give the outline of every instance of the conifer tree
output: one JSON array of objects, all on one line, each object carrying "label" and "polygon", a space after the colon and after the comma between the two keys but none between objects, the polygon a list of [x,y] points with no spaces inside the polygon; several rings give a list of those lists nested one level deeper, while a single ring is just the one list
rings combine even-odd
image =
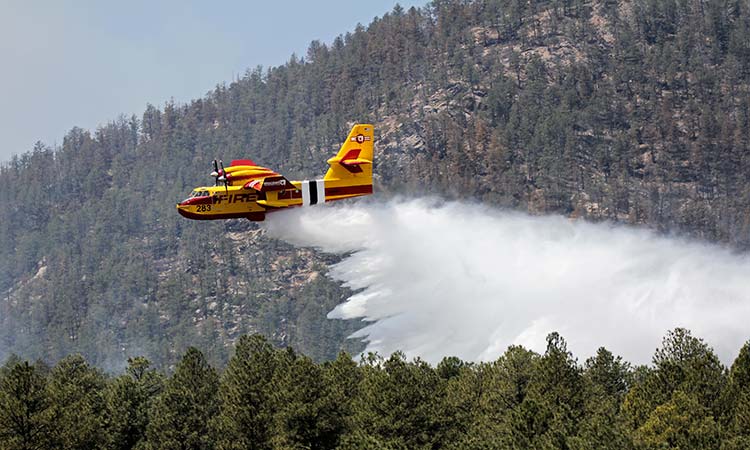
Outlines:
[{"label": "conifer tree", "polygon": [[644,448],[653,449],[669,448],[674,449],[690,448],[701,449],[719,449],[721,445],[720,434],[720,428],[707,408],[702,405],[695,394],[678,390],[673,393],[669,401],[656,407],[651,413],[645,423],[635,431],[635,442]]},{"label": "conifer tree", "polygon": [[658,406],[668,404],[674,392],[681,392],[689,395],[680,397],[677,405],[688,405],[695,400],[704,407],[703,411],[715,418],[719,417],[721,412],[720,396],[726,385],[726,374],[723,366],[711,348],[701,339],[693,337],[689,330],[678,328],[667,333],[663,340],[662,347],[657,350],[653,358],[654,368],[648,370],[642,381],[634,385],[625,398],[623,404],[624,416],[633,428],[639,428],[645,423],[649,416]]},{"label": "conifer tree", "polygon": [[47,388],[51,403],[51,416],[54,422],[54,437],[56,444],[62,448],[93,449],[101,448],[105,444],[104,425],[105,421],[103,391],[106,380],[101,371],[88,365],[81,355],[71,355],[61,360],[51,371]]},{"label": "conifer tree", "polygon": [[723,403],[724,411],[725,434],[726,441],[723,449],[729,450],[750,448],[750,340],[743,347],[732,365],[729,375],[729,379]]},{"label": "conifer tree", "polygon": [[0,380],[0,448],[10,450],[39,450],[49,448],[53,443],[51,436],[54,424],[51,420],[50,408],[51,404],[46,388],[46,380],[40,375],[35,367],[25,362],[17,362],[13,366],[3,370]]},{"label": "conifer tree", "polygon": [[202,353],[194,347],[190,347],[178,364],[172,377],[165,382],[163,390],[150,409],[147,430],[148,449],[210,450],[214,448],[214,443],[209,432],[208,423],[218,412],[218,374],[206,361]]},{"label": "conifer tree", "polygon": [[584,385],[584,401],[581,421],[575,437],[569,440],[570,448],[583,450],[592,448],[617,450],[633,448],[633,443],[625,423],[620,417],[620,406],[624,397],[627,392],[630,374],[629,364],[623,362],[621,357],[616,357],[603,347],[598,350],[596,355],[586,361],[583,377]]},{"label": "conifer tree", "polygon": [[373,357],[363,369],[363,376],[358,396],[353,403],[353,417],[355,432],[345,444],[353,447],[377,445],[387,448],[423,448],[436,445],[443,427],[444,414],[441,410],[445,393],[444,384],[433,368],[419,358],[408,363],[403,353],[396,352],[381,364],[379,359]]},{"label": "conifer tree", "polygon": [[333,403],[336,407],[332,411],[335,417],[333,419],[339,428],[340,438],[351,432],[353,425],[352,421],[353,409],[352,403],[354,398],[358,395],[361,378],[361,372],[359,367],[346,352],[340,352],[335,360],[327,362],[323,364],[323,375],[328,391],[329,401]]},{"label": "conifer tree", "polygon": [[278,352],[259,334],[250,336],[244,336],[240,338],[235,349],[235,353],[222,377],[219,393],[222,408],[212,424],[216,438],[217,448],[222,450],[237,449],[271,449],[274,414],[277,407],[276,403],[278,384],[277,373],[287,370],[294,358],[293,354]]},{"label": "conifer tree", "polygon": [[547,336],[547,350],[534,367],[527,389],[527,394],[519,406],[519,413],[513,420],[514,432],[526,437],[533,447],[566,448],[567,442],[575,433],[582,410],[583,402],[583,382],[580,369],[572,355],[568,350],[565,340],[556,332]]},{"label": "conifer tree", "polygon": [[459,376],[450,380],[447,389],[447,403],[445,410],[457,439],[448,439],[449,448],[462,449],[520,448],[529,447],[529,438],[522,427],[515,426],[521,415],[520,407],[528,393],[528,388],[535,367],[538,363],[539,355],[519,346],[511,346],[497,361],[465,367]]},{"label": "conifer tree", "polygon": [[274,419],[275,423],[274,442],[276,448],[335,449],[345,428],[345,419],[342,414],[347,410],[348,399],[342,399],[335,390],[336,386],[328,383],[324,375],[324,369],[313,362],[310,358],[302,356],[293,361],[287,372],[280,375],[280,388],[278,392],[277,407]]},{"label": "conifer tree", "polygon": [[104,394],[107,422],[107,445],[109,449],[118,450],[129,450],[145,443],[146,431],[148,423],[148,415],[152,402],[160,392],[163,382],[162,376],[154,370],[149,368],[150,363],[145,357],[128,358],[129,365],[126,374],[109,381]]}]

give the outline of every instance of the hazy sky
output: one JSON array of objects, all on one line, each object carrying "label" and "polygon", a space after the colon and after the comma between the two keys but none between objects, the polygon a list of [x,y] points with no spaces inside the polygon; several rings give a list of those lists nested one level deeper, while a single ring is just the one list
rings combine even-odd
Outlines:
[{"label": "hazy sky", "polygon": [[317,39],[329,44],[337,35],[353,30],[357,23],[368,24],[373,18],[391,10],[397,2],[405,8],[426,4],[426,0],[382,0],[354,1],[332,0],[310,2],[282,0],[257,2],[241,1],[132,0],[127,2],[70,0],[46,1],[0,0],[0,161],[8,161],[11,155],[27,152],[38,139],[50,145],[60,144],[66,132],[74,126],[91,129],[125,114],[141,114],[148,102],[159,107],[172,97],[179,103],[201,97],[219,83],[228,82],[258,65],[273,66],[285,63],[293,52],[303,57],[310,41]]}]

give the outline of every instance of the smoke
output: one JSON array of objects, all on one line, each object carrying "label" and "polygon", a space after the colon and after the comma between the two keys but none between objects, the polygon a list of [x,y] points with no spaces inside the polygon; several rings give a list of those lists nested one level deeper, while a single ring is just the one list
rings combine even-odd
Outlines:
[{"label": "smoke", "polygon": [[750,317],[750,259],[717,246],[658,236],[648,231],[609,224],[593,224],[555,216],[537,217],[468,204],[420,199],[382,203],[360,203],[292,210],[270,215],[266,225],[269,235],[298,245],[316,247],[325,252],[344,254],[343,260],[331,267],[329,275],[357,292],[327,315],[332,319],[361,318],[369,323],[351,337],[366,339],[369,350],[387,354],[400,349],[410,357],[419,356],[433,363],[452,355],[467,360],[494,360],[513,344],[544,352],[547,334],[556,330],[567,340],[569,349],[579,358],[591,357],[600,345],[634,363],[648,363],[667,330],[683,326],[712,345],[723,361],[731,362],[750,333],[747,324]]}]

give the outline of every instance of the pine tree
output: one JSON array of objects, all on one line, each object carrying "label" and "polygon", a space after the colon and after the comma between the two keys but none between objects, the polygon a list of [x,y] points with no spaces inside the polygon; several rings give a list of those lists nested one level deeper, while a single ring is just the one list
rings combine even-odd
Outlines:
[{"label": "pine tree", "polygon": [[230,360],[227,368],[222,376],[219,393],[221,408],[212,425],[218,448],[222,450],[237,449],[270,449],[278,385],[277,377],[293,360],[293,355],[277,352],[262,336],[257,335],[240,337],[235,350],[235,354]]},{"label": "pine tree", "polygon": [[107,448],[114,450],[129,450],[145,444],[149,410],[154,400],[161,390],[163,382],[162,376],[150,367],[150,363],[145,357],[128,358],[129,365],[125,374],[110,381],[104,393],[107,422],[106,430],[107,440]]},{"label": "pine tree", "polygon": [[581,371],[567,347],[565,340],[557,333],[551,333],[547,338],[547,350],[534,367],[527,388],[527,394],[519,406],[518,415],[514,417],[513,424],[514,431],[526,436],[533,447],[558,448],[565,448],[569,439],[575,434],[583,408],[583,383]]},{"label": "pine tree", "polygon": [[720,396],[725,387],[727,379],[725,369],[711,348],[700,339],[693,337],[689,330],[678,328],[669,332],[663,340],[662,347],[657,350],[653,358],[654,368],[648,371],[642,382],[636,384],[628,393],[623,402],[623,414],[633,428],[641,427],[656,407],[669,403],[674,392],[686,393],[688,397],[681,397],[679,405],[687,405],[695,399],[705,408],[705,412],[715,418],[720,416],[721,411]]},{"label": "pine tree", "polygon": [[53,443],[51,433],[55,426],[51,419],[51,402],[46,390],[46,380],[40,375],[35,367],[25,362],[18,362],[0,375],[0,448],[8,450],[33,450],[50,448]]},{"label": "pine tree", "polygon": [[275,448],[336,449],[345,427],[342,413],[346,410],[347,401],[340,398],[333,385],[329,385],[324,376],[324,369],[317,365],[309,358],[304,356],[296,359],[287,372],[281,375],[280,386],[278,391],[277,408],[274,415],[275,429],[273,441]]},{"label": "pine tree", "polygon": [[645,423],[636,431],[635,440],[642,448],[655,449],[669,448],[674,449],[690,448],[701,449],[720,449],[720,428],[707,408],[702,405],[695,394],[687,393],[679,390],[674,392],[669,401],[656,407],[651,413]]},{"label": "pine tree", "polygon": [[418,359],[408,363],[401,352],[396,352],[381,364],[379,359],[372,357],[363,369],[363,376],[359,392],[353,403],[353,413],[354,433],[344,442],[345,446],[358,447],[376,445],[386,448],[428,448],[433,445],[437,446],[443,426],[444,415],[441,409],[445,392],[443,382],[432,367]]},{"label": "pine tree", "polygon": [[448,384],[445,410],[452,426],[448,432],[457,434],[457,439],[449,439],[449,448],[462,449],[522,448],[529,448],[529,438],[523,427],[516,426],[522,412],[520,407],[528,394],[528,388],[535,367],[538,363],[539,355],[519,346],[511,346],[497,361],[464,367],[459,376],[451,379]]},{"label": "pine tree", "polygon": [[630,366],[604,348],[600,348],[595,356],[586,361],[583,377],[585,397],[582,414],[582,418],[575,437],[571,438],[569,442],[571,448],[583,450],[592,448],[603,449],[628,449],[634,447],[626,425],[619,415],[622,400],[627,392],[630,375]]},{"label": "pine tree", "polygon": [[750,448],[750,341],[743,346],[733,364],[729,373],[729,380],[723,400],[723,421],[725,425],[726,435],[725,448],[728,450]]},{"label": "pine tree", "polygon": [[90,366],[81,355],[72,355],[61,360],[51,371],[47,388],[49,393],[51,405],[50,412],[54,422],[54,439],[61,448],[90,449],[97,449],[103,447],[105,440],[102,431],[105,424],[103,391],[105,384],[105,378],[101,371]]},{"label": "pine tree", "polygon": [[206,361],[202,353],[194,347],[189,347],[179,363],[172,377],[164,383],[164,389],[154,402],[149,413],[149,421],[146,432],[148,448],[154,449],[209,450],[214,448],[214,443],[207,424],[218,413],[218,374]]}]

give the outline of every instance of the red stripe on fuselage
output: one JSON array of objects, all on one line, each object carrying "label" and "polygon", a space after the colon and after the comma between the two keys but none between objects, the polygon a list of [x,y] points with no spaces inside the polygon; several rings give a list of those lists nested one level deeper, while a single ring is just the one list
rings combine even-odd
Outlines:
[{"label": "red stripe on fuselage", "polygon": [[227,213],[217,214],[205,213],[207,214],[195,213],[179,209],[178,213],[184,217],[194,220],[207,220],[222,219],[243,218],[247,218],[250,220],[258,221],[263,220],[261,216],[265,214],[263,212],[247,213]]},{"label": "red stripe on fuselage", "polygon": [[181,206],[194,205],[212,204],[213,200],[212,196],[201,196],[199,197],[195,197],[189,198],[180,203]]},{"label": "red stripe on fuselage", "polygon": [[351,196],[356,195],[364,195],[373,193],[373,185],[359,185],[357,186],[352,186],[338,187],[326,188],[325,193],[326,197],[331,196],[342,196],[347,195]]}]

